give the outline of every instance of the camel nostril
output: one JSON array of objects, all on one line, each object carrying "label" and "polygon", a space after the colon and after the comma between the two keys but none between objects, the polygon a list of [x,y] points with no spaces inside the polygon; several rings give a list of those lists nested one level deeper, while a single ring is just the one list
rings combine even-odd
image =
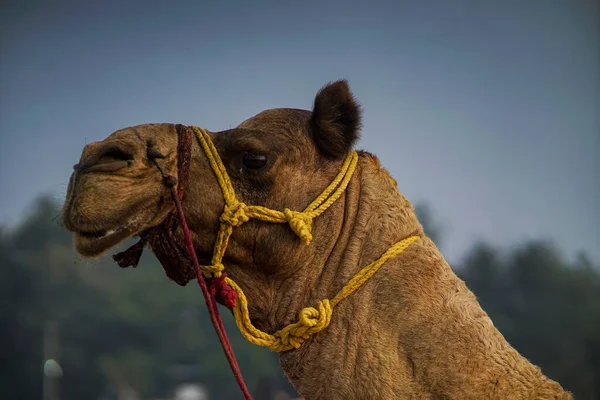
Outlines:
[{"label": "camel nostril", "polygon": [[149,146],[147,149],[147,157],[151,160],[159,159],[163,159],[166,157],[161,153],[153,146]]},{"label": "camel nostril", "polygon": [[86,160],[74,166],[74,170],[77,172],[108,172],[117,170],[132,165],[134,158],[132,153],[118,143],[110,143],[95,149],[96,151],[91,153]]},{"label": "camel nostril", "polygon": [[111,146],[106,149],[100,157],[98,163],[117,161],[128,161],[133,160],[133,155],[119,147],[115,146]]}]

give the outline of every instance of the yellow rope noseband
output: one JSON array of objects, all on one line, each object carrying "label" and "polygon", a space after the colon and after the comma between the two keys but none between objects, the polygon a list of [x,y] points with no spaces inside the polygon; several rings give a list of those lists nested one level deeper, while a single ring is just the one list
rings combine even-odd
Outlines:
[{"label": "yellow rope noseband", "polygon": [[[252,218],[272,223],[287,223],[303,244],[308,245],[312,240],[312,220],[323,213],[329,207],[343,194],[357,166],[358,154],[354,151],[350,152],[344,162],[338,175],[324,191],[302,212],[286,209],[278,211],[259,206],[247,205],[237,199],[230,179],[217,151],[208,134],[203,128],[191,127],[199,141],[221,188],[225,204],[223,212],[220,217],[220,226],[210,265],[200,267],[206,277],[221,277],[224,266],[222,262],[233,228],[241,225]],[[243,336],[253,344],[267,347],[273,351],[280,352],[297,348],[313,334],[321,331],[329,325],[334,307],[368,280],[388,260],[399,254],[412,243],[420,238],[417,236],[411,236],[393,245],[378,259],[365,267],[350,280],[332,300],[323,300],[318,303],[317,308],[308,307],[301,310],[297,321],[272,334],[261,331],[252,325],[249,314],[247,299],[242,290],[232,279],[226,276],[225,281],[237,294],[237,300],[233,309],[236,323]]]}]

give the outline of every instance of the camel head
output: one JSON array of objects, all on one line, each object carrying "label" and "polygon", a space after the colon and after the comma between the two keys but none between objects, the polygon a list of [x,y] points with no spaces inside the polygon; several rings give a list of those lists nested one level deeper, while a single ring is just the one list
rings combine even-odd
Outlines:
[{"label": "camel head", "polygon": [[[324,190],[339,172],[340,167],[359,136],[361,113],[345,80],[326,85],[316,94],[312,111],[296,109],[273,109],[264,111],[245,121],[235,128],[209,134],[227,170],[238,199],[249,205],[261,205],[277,210],[301,210]],[[83,257],[97,257],[124,241],[160,225],[174,212],[174,204],[157,168],[148,153],[150,147],[160,153],[158,163],[166,173],[178,178],[178,131],[189,127],[164,123],[140,125],[119,130],[101,141],[89,144],[85,147],[70,179],[63,211],[64,226],[74,233],[75,248]],[[219,226],[219,219],[224,207],[223,195],[206,156],[202,151],[196,137],[192,135],[190,167],[183,204],[201,262],[209,260]],[[236,266],[243,265],[246,272],[258,268],[263,272],[281,272],[281,262],[294,252],[308,253],[288,226],[252,221],[237,229],[230,242],[225,260]],[[281,247],[282,242],[290,245],[290,250],[274,253],[273,247]],[[182,284],[194,277],[191,273],[176,280]],[[321,229],[326,237],[326,222],[313,229]],[[177,229],[174,236],[181,239],[181,230]]]}]

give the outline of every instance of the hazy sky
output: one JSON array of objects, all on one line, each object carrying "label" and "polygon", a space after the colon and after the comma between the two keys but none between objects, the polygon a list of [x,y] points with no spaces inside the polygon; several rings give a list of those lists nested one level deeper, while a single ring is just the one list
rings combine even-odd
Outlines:
[{"label": "hazy sky", "polygon": [[13,225],[27,211],[36,195],[47,192],[62,201],[72,167],[85,143],[102,139],[118,128],[149,122],[180,122],[222,131],[265,109],[275,107],[310,108],[316,91],[328,81],[346,77],[364,109],[364,130],[360,147],[375,152],[399,183],[401,189],[413,202],[428,201],[444,229],[443,251],[454,262],[479,237],[501,246],[512,246],[530,237],[556,240],[569,258],[582,248],[600,261],[600,13],[597,0],[423,1],[356,2],[222,1],[125,2],[61,1],[4,1],[0,15],[1,44],[0,65],[0,224]]}]

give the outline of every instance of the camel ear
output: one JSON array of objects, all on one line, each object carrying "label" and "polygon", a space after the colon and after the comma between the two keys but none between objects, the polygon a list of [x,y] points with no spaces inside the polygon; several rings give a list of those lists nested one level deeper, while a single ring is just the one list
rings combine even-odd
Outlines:
[{"label": "camel ear", "polygon": [[318,149],[328,158],[340,159],[350,150],[358,139],[361,126],[361,109],[355,100],[346,80],[339,80],[323,87],[317,94],[315,98],[311,121],[311,129],[312,137]]}]

